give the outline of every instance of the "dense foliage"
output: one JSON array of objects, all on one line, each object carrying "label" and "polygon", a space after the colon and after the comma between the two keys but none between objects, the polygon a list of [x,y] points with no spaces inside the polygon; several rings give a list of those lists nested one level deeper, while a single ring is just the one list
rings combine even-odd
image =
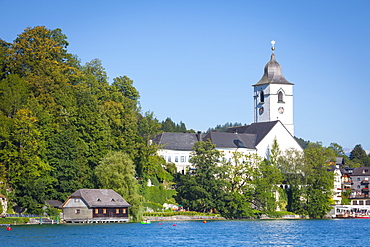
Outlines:
[{"label": "dense foliage", "polygon": [[[28,28],[10,44],[0,39],[0,193],[9,199],[9,208],[21,212],[41,214],[45,200],[55,199],[63,201],[76,190],[82,188],[104,188],[117,190],[132,206],[130,213],[136,221],[141,219],[143,205],[157,209],[165,203],[182,204],[184,208],[200,212],[217,212],[228,218],[254,217],[263,214],[274,215],[277,208],[314,218],[322,218],[329,209],[333,176],[327,169],[328,162],[339,156],[344,157],[348,166],[370,166],[370,158],[360,145],[356,145],[348,159],[340,145],[333,143],[326,149],[321,144],[297,139],[304,148],[304,153],[298,153],[292,150],[281,152],[277,143],[273,144],[269,160],[263,160],[255,155],[235,153],[232,160],[226,160],[211,142],[197,142],[191,160],[195,168],[186,174],[176,174],[176,167],[157,155],[157,147],[149,141],[160,132],[195,132],[187,129],[184,123],[175,124],[170,117],[160,123],[151,112],[141,113],[139,105],[140,94],[133,85],[133,81],[128,76],[118,76],[110,83],[100,60],[96,59],[82,65],[77,57],[69,53],[67,38],[60,29],[50,30],[44,27]],[[225,131],[230,127],[241,125],[241,123],[225,123],[207,131]]]},{"label": "dense foliage", "polygon": [[216,131],[219,132],[226,132],[228,128],[233,127],[240,126],[244,125],[242,123],[238,122],[233,123],[229,122],[226,123],[222,125],[220,124],[216,125],[216,127],[212,128],[210,128],[206,131],[207,133]]},{"label": "dense foliage", "polygon": [[27,210],[28,213],[40,213],[45,200],[52,199],[63,201],[76,190],[82,188],[111,188],[116,190],[131,203],[134,217],[140,219],[141,193],[146,187],[146,179],[159,176],[161,181],[172,178],[161,165],[164,161],[156,155],[156,147],[147,141],[160,131],[160,124],[151,113],[141,114],[138,106],[139,93],[133,85],[133,81],[126,76],[115,77],[111,85],[100,60],[96,59],[82,65],[76,57],[67,51],[68,44],[67,38],[60,29],[51,30],[40,26],[32,28],[28,28],[10,44],[0,39],[0,193],[7,196],[10,201],[9,205],[17,205],[20,211]]},{"label": "dense foliage", "polygon": [[328,170],[328,162],[334,160],[335,156],[333,151],[318,144],[310,144],[303,154],[293,150],[281,152],[276,140],[272,146],[270,160],[261,160],[257,155],[234,153],[233,161],[226,161],[210,142],[198,142],[194,147],[194,154],[192,161],[195,166],[195,171],[180,176],[178,180],[178,186],[176,198],[179,203],[190,210],[205,212],[218,212],[223,216],[229,218],[256,217],[262,214],[274,216],[277,209],[282,210],[286,209],[291,212],[302,215],[306,215],[312,218],[323,218],[330,209],[331,199],[331,193],[333,186],[333,173]]}]

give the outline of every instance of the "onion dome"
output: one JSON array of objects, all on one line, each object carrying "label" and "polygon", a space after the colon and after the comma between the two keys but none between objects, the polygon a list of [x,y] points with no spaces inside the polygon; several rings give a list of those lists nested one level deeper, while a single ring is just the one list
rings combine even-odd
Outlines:
[{"label": "onion dome", "polygon": [[274,52],[275,48],[274,47],[275,42],[273,41],[271,42],[272,46],[272,53],[270,61],[267,63],[264,69],[264,74],[258,83],[257,83],[252,86],[255,86],[267,84],[284,84],[295,85],[286,80],[282,73],[282,70],[280,65],[276,60]]}]

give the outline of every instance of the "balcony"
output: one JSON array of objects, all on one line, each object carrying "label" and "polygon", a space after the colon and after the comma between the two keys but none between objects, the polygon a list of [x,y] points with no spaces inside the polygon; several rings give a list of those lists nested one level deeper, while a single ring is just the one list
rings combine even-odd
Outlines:
[{"label": "balcony", "polygon": [[369,184],[369,180],[362,180],[361,183],[364,184]]},{"label": "balcony", "polygon": [[369,192],[369,188],[362,188],[361,190],[364,192]]}]

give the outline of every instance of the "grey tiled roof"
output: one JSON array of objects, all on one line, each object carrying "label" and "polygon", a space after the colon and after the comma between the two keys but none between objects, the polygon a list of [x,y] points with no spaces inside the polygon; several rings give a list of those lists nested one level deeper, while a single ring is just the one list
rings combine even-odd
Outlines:
[{"label": "grey tiled roof", "polygon": [[352,173],[351,176],[370,176],[370,167],[357,167],[359,168],[354,168]]},{"label": "grey tiled roof", "polygon": [[72,198],[82,198],[88,205],[90,207],[131,207],[131,205],[126,202],[118,193],[111,189],[80,189],[76,191],[69,197]]},{"label": "grey tiled roof", "polygon": [[252,134],[256,135],[255,145],[258,145],[260,142],[271,130],[279,121],[280,120],[275,120],[277,121],[264,122],[254,123],[250,125],[241,126],[235,127],[231,127],[227,129],[227,132],[232,133],[237,133]]},{"label": "grey tiled roof", "polygon": [[292,83],[288,82],[285,78],[282,73],[282,70],[280,64],[276,61],[274,52],[272,53],[270,61],[267,63],[264,69],[264,73],[262,77],[259,82],[253,85],[254,86],[262,85],[267,84],[286,84],[295,85]]},{"label": "grey tiled roof", "polygon": [[204,141],[210,139],[214,145],[215,144],[217,148],[244,148],[255,149],[255,141],[256,135],[254,134],[235,133],[219,132],[211,132],[206,135],[203,138]]},{"label": "grey tiled roof", "polygon": [[161,146],[166,149],[179,150],[184,150],[191,151],[194,144],[200,140],[204,141],[211,140],[213,144],[220,148],[246,148],[255,149],[255,143],[256,135],[252,134],[248,134],[242,133],[238,134],[222,132],[212,132],[205,135],[203,133],[199,138],[199,134],[189,133],[173,133],[165,132],[158,135],[153,141],[157,144]]},{"label": "grey tiled roof", "polygon": [[153,142],[159,145],[163,148],[175,150],[192,150],[193,145],[197,142],[198,142],[197,134],[193,133],[176,133],[164,132],[158,135],[157,135]]}]

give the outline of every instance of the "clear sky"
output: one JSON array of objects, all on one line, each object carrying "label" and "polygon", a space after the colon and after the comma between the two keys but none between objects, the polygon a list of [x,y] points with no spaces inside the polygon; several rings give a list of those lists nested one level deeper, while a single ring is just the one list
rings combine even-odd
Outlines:
[{"label": "clear sky", "polygon": [[169,117],[176,122],[183,121],[189,129],[204,131],[211,127],[229,122],[253,123],[253,86],[262,76],[264,67],[271,55],[270,40],[276,40],[276,57],[287,80],[294,83],[294,120],[296,136],[311,141],[321,141],[326,146],[334,142],[345,148],[351,148],[360,143],[364,149],[370,150],[370,68],[369,64],[370,34],[370,0],[345,1],[278,1],[256,0],[206,1],[173,1],[140,0],[130,1],[94,0],[78,1],[0,0],[0,38],[11,43],[26,27],[45,26],[50,29],[60,28],[68,37],[70,53],[76,54],[84,63],[96,58],[101,59],[111,81],[114,77],[126,75],[132,79],[141,96],[140,100],[143,111],[152,111],[159,120]]}]

